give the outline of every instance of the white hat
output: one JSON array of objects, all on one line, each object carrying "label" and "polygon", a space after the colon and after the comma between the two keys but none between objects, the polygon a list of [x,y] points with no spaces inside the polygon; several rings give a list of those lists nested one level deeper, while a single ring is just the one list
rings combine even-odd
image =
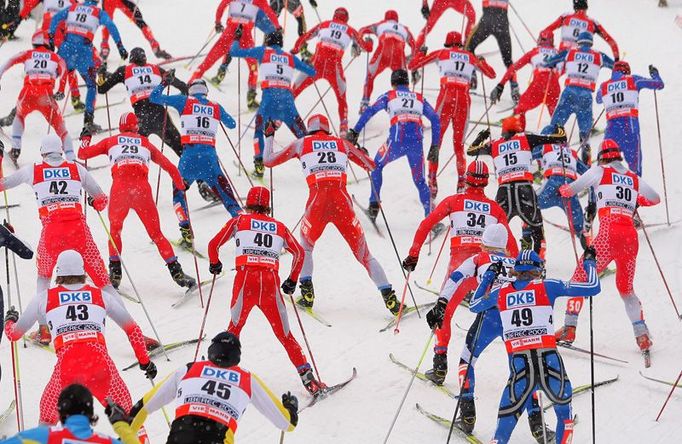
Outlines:
[{"label": "white hat", "polygon": [[508,239],[508,235],[507,230],[502,224],[492,224],[487,226],[482,236],[482,242],[483,246],[491,248],[501,249],[502,250],[506,249]]},{"label": "white hat", "polygon": [[206,82],[202,79],[197,79],[190,83],[188,90],[188,94],[191,96],[202,95],[208,95],[208,88]]},{"label": "white hat", "polygon": [[76,250],[65,250],[59,254],[56,264],[56,276],[81,276],[85,275],[83,258]]},{"label": "white hat", "polygon": [[44,156],[51,153],[62,153],[62,142],[61,138],[54,133],[50,133],[43,138],[41,142],[40,154]]}]

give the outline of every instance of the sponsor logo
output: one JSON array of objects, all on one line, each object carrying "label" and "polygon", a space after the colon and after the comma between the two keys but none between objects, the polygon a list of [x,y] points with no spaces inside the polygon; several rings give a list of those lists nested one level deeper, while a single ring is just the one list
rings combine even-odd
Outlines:
[{"label": "sponsor logo", "polygon": [[313,141],[312,144],[312,149],[315,150],[338,150],[337,142],[335,141]]},{"label": "sponsor logo", "polygon": [[277,231],[277,227],[276,223],[272,222],[263,221],[252,219],[251,222],[251,230],[260,231],[265,231],[274,233]]},{"label": "sponsor logo", "polygon": [[144,67],[133,67],[132,70],[132,74],[134,75],[151,74],[153,73],[153,69],[151,67],[147,66],[142,66]]},{"label": "sponsor logo", "polygon": [[91,292],[87,291],[81,292],[59,292],[59,299],[60,305],[65,304],[78,302],[82,302],[91,303],[92,301],[92,296]]},{"label": "sponsor logo", "polygon": [[218,368],[207,366],[205,366],[202,370],[201,376],[214,379],[219,379],[228,381],[239,385],[240,378],[240,374],[232,371]]},{"label": "sponsor logo", "polygon": [[519,150],[521,149],[521,145],[519,141],[517,140],[510,140],[499,145],[499,152],[501,153],[509,151],[514,151]]},{"label": "sponsor logo", "polygon": [[270,57],[270,62],[273,63],[285,64],[289,64],[289,58],[285,55],[275,54],[271,54]]},{"label": "sponsor logo", "polygon": [[591,63],[594,62],[594,55],[590,53],[579,52],[575,54],[574,59],[576,61],[582,61]]},{"label": "sponsor logo", "polygon": [[43,170],[43,180],[66,179],[71,179],[70,168],[47,168]]},{"label": "sponsor logo", "polygon": [[625,185],[629,187],[634,187],[634,182],[632,178],[628,176],[615,173],[612,173],[612,183],[615,184],[620,184]]},{"label": "sponsor logo", "polygon": [[506,295],[506,304],[508,308],[512,307],[529,306],[535,305],[536,298],[535,297],[535,292],[531,290],[532,291],[523,291],[513,292]]},{"label": "sponsor logo", "polygon": [[481,212],[484,213],[490,213],[490,204],[482,202],[470,200],[464,200],[464,210]]},{"label": "sponsor logo", "polygon": [[214,112],[214,108],[212,106],[206,105],[197,104],[193,104],[192,109],[192,114],[201,114],[213,116]]},{"label": "sponsor logo", "polygon": [[137,138],[124,136],[119,136],[117,139],[119,144],[134,145],[141,145],[141,138]]}]

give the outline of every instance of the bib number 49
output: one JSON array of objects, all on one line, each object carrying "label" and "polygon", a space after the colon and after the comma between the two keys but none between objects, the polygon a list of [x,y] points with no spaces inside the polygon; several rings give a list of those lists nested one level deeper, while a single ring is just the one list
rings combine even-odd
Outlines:
[{"label": "bib number 49", "polygon": [[524,308],[522,309],[517,309],[512,312],[511,322],[514,326],[518,327],[525,326],[529,326],[533,324],[533,311],[529,308]]}]

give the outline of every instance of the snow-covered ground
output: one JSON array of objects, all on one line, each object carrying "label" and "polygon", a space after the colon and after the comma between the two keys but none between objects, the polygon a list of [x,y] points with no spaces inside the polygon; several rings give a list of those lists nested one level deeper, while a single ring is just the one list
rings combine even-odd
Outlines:
[{"label": "snow-covered ground", "polygon": [[[388,361],[390,351],[407,364],[415,365],[430,333],[424,321],[408,317],[397,334],[377,332],[389,319],[381,298],[336,231],[330,228],[318,243],[315,258],[316,307],[334,326],[328,329],[305,315],[302,320],[323,379],[330,384],[347,377],[355,366],[360,374],[346,389],[302,414],[299,427],[285,438],[286,443],[382,443],[409,380],[409,374]],[[642,234],[636,284],[653,337],[653,366],[645,371],[612,277],[604,278],[602,294],[594,301],[595,350],[630,361],[625,366],[596,359],[596,380],[619,376],[621,380],[596,392],[597,437],[599,442],[679,443],[682,392],[674,395],[659,423],[653,421],[669,389],[641,378],[638,371],[668,380],[676,378],[682,364],[681,329]],[[678,203],[682,192],[682,181],[674,175],[682,165],[677,143],[682,135],[678,122],[682,64],[680,45],[682,31],[672,22],[681,0],[670,0],[670,9],[658,9],[654,0],[593,0],[590,11],[616,39],[635,73],[646,74],[649,63],[657,65],[667,86],[658,96],[671,221],[682,217]],[[169,306],[182,293],[170,279],[157,252],[136,216],[130,216],[125,227],[123,257],[165,343],[197,336],[202,315],[198,297],[177,310]],[[141,0],[141,9],[163,47],[178,56],[193,54],[203,43],[211,27],[217,1]],[[242,334],[243,366],[259,374],[277,394],[291,389],[303,402],[307,397],[297,375],[262,315],[255,309]],[[383,202],[401,257],[405,255],[422,214],[405,160],[398,161],[386,168]],[[445,442],[447,431],[416,412],[415,401],[443,416],[451,417],[455,402],[416,380],[389,440],[393,443]],[[477,362],[477,435],[486,441],[494,431],[498,399],[507,376],[505,350],[498,340]],[[30,346],[19,351],[26,426],[37,424],[39,400],[55,360],[54,355]],[[274,170],[275,215],[292,227],[303,212],[307,190],[296,161]],[[678,304],[682,304],[679,250],[682,231],[678,226],[650,229],[650,237]],[[662,179],[656,133],[653,93],[642,92],[640,118],[644,151],[644,178],[662,193]],[[424,23],[416,0],[371,5],[357,0],[346,0],[353,26],[359,27],[383,18],[384,7],[394,7],[416,35]],[[9,202],[22,204],[10,212],[18,233],[36,246],[40,230],[31,189],[24,187],[9,191]],[[571,7],[571,1],[517,0],[514,5],[534,34]],[[569,279],[575,265],[568,234],[548,226],[548,276]],[[209,337],[228,326],[232,279],[229,275],[217,282],[206,328]],[[370,246],[399,293],[404,284],[398,261],[388,240],[379,238],[361,215]],[[238,440],[243,443],[275,443],[280,433],[252,408],[239,425]],[[224,209],[219,207],[192,214],[199,250],[205,252],[207,243],[227,219]],[[45,121],[35,113],[28,120],[20,164],[39,160],[38,143],[46,131]],[[364,54],[347,71],[351,124],[355,123],[365,71]],[[574,386],[590,382],[590,357],[569,351],[561,351]],[[169,177],[163,176],[159,207],[164,231],[170,238],[179,236],[171,201]],[[210,96],[236,115],[237,63],[233,63],[220,92],[212,87]],[[2,78],[0,114],[11,110],[21,85],[21,69],[15,68]],[[135,359],[121,330],[111,326],[108,333],[109,350],[120,368]],[[573,401],[574,412],[580,416],[574,442],[590,441],[590,396],[582,395]],[[5,338],[0,349],[4,377],[0,386],[0,409],[4,409],[13,397],[9,345]],[[32,261],[17,261],[23,306],[34,295],[36,268]],[[448,29],[461,29],[460,17],[449,11],[426,41],[430,48],[439,48]],[[447,384],[455,389],[457,364],[465,333],[453,326]],[[16,40],[1,46],[0,61],[27,47],[34,23],[22,23]],[[232,167],[233,155],[222,134],[217,149],[243,197],[249,182]],[[140,32],[119,13],[115,17],[129,49],[138,44],[149,49]],[[160,376],[193,359],[193,348],[171,353],[171,362],[156,358]],[[139,369],[122,373],[135,400],[150,388]],[[160,412],[146,422],[153,442],[164,442],[168,428]],[[91,228],[101,250],[106,256],[106,235],[93,212],[87,212]],[[437,255],[428,256],[425,248],[414,278],[424,283]],[[511,11],[510,21],[526,51],[535,42]],[[585,309],[578,332],[577,346],[589,347],[588,313]],[[513,443],[534,443],[523,417],[512,438]],[[368,126],[367,135],[386,133],[388,118],[379,115]],[[664,205],[641,211],[647,222],[665,221]],[[440,180],[441,197],[455,188],[455,176],[453,167]],[[296,103],[304,115],[318,97],[312,87]],[[145,332],[152,333],[140,305],[128,305]],[[348,187],[362,202],[370,195],[367,181]],[[67,125],[74,139],[81,132],[82,116],[67,118]],[[474,317],[464,309],[455,314],[455,322],[466,328]],[[287,47],[294,43],[296,23],[287,17]],[[438,86],[435,67],[426,70],[426,88]],[[111,184],[107,168],[93,172],[104,188]],[[374,97],[388,87],[388,71],[377,80]],[[331,17],[333,2],[322,1],[318,10],[323,18]],[[471,114],[474,119],[482,114],[483,102],[474,97]],[[180,261],[188,272],[193,270],[192,256],[180,252]],[[191,209],[205,204],[194,189],[189,194]],[[125,97],[124,87],[116,87],[109,95],[112,103]],[[413,287],[417,302],[426,303],[435,298]],[[113,122],[129,107],[128,102],[111,109]],[[498,54],[487,58],[501,76],[503,66]],[[443,278],[446,260],[439,261],[433,285]],[[546,213],[549,220],[565,221],[563,214],[554,208]],[[15,432],[13,417],[2,424],[1,434]],[[222,250],[223,264],[232,264],[232,245]],[[537,112],[528,115],[528,130],[537,130]],[[314,13],[304,1],[309,27],[317,23]],[[293,313],[289,307],[292,330],[304,344]],[[292,138],[286,130],[277,134],[278,143],[287,143]],[[202,278],[208,277],[208,261],[198,260]],[[241,146],[246,160],[251,152],[250,137]],[[556,307],[556,325],[563,321],[563,304]],[[246,68],[242,62],[242,108],[243,112]],[[106,126],[106,111],[99,110],[95,120]],[[381,137],[366,144],[372,154],[379,146]],[[491,39],[480,48],[481,53],[497,48]],[[177,76],[187,79],[189,74],[179,62]],[[602,39],[596,38],[596,47],[610,54]],[[446,159],[452,148],[446,141],[441,155]],[[518,42],[514,41],[514,58],[523,54]],[[520,74],[522,87],[530,73],[528,68]],[[326,104],[336,117],[332,94]],[[436,92],[428,89],[426,96],[434,104]],[[240,122],[245,126],[253,114],[244,114]],[[94,167],[106,164],[103,158],[91,162]],[[131,292],[131,285],[125,278],[121,287]],[[284,256],[283,276],[291,260]],[[111,429],[104,418],[98,428]],[[430,350],[422,367],[430,366]],[[120,63],[112,52],[111,66]],[[12,301],[18,293],[12,281]],[[230,131],[231,140],[237,140],[237,131]],[[503,116],[493,109],[491,119]],[[5,171],[10,174],[13,168],[6,162]],[[489,92],[495,83],[485,82]]]}]

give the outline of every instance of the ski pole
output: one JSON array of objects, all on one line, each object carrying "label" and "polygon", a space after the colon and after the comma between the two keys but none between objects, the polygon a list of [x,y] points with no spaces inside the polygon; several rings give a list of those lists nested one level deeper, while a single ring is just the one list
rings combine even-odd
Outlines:
[{"label": "ski pole", "polygon": [[189,225],[189,229],[192,237],[191,250],[195,267],[195,270],[197,278],[198,289],[200,297],[201,306],[203,309],[204,303],[203,294],[202,290],[201,281],[196,251],[194,247],[194,233],[193,226],[191,220],[189,206],[186,194],[186,191],[182,191],[187,210],[187,220]]},{"label": "ski pole", "polygon": [[287,23],[288,11],[288,0],[284,0],[284,9],[283,28],[282,33],[284,37],[286,34]]},{"label": "ski pole", "polygon": [[590,373],[591,395],[591,421],[592,443],[595,444],[596,440],[596,426],[595,389],[595,381],[594,358],[594,343],[593,320],[593,298],[589,297],[589,313],[590,335]]},{"label": "ski pole", "polygon": [[319,13],[317,9],[317,7],[313,7],[313,9],[317,17],[319,23],[323,22],[322,21]]},{"label": "ski pole", "polygon": [[318,381],[322,382],[317,365],[316,364],[309,342],[302,323],[298,310],[297,305],[294,300],[292,294],[289,295],[292,305],[294,309],[295,314],[304,339],[305,344],[311,359],[311,362],[317,376]]},{"label": "ski pole", "polygon": [[678,386],[678,384],[682,378],[682,372],[681,370],[667,397],[657,416],[655,420],[657,423],[661,416],[671,397],[673,393]]},{"label": "ski pole", "polygon": [[[321,96],[319,100],[313,104],[313,105],[308,112],[308,113],[301,119],[305,121],[319,104],[322,100],[332,89],[331,85],[330,85]],[[357,57],[358,56],[353,56],[349,61],[343,68],[344,73]]]},{"label": "ski pole", "polygon": [[[572,246],[574,253],[576,264],[579,264],[579,260],[577,250],[575,239],[576,234],[575,229],[573,222],[572,204],[570,198],[562,198],[563,202],[566,209],[566,213],[568,222],[571,239]],[[560,148],[560,153],[562,165],[562,171],[564,179],[564,184],[567,184],[565,158],[564,159],[563,145]],[[565,149],[569,150],[568,156],[572,154],[570,149],[567,145]]]},{"label": "ski pole", "polygon": [[191,66],[194,61],[208,45],[217,35],[218,34],[215,30],[215,28],[211,28],[209,35],[207,39],[203,45],[184,67],[189,70]]},{"label": "ski pole", "polygon": [[[238,94],[237,105],[238,109],[237,120],[237,125],[238,131],[241,131],[241,58],[237,58],[237,65],[238,69],[237,74],[237,90]],[[241,157],[241,135],[237,142],[238,157],[242,158]],[[238,169],[238,176],[242,175],[241,174],[241,169]]]},{"label": "ski pole", "polygon": [[521,16],[511,2],[508,2],[510,7],[519,20],[530,36],[532,40],[536,40],[534,35]]},{"label": "ski pole", "polygon": [[[543,430],[542,431],[543,444],[548,444],[547,433],[547,431],[545,425],[546,423],[544,414],[544,410],[540,407],[540,414],[542,425]],[[542,391],[539,390],[535,392],[537,395],[538,404],[541,406],[543,405],[543,400]]]},{"label": "ski pole", "polygon": [[107,235],[109,241],[113,247],[120,261],[122,267],[125,272],[127,277],[130,282],[137,299],[142,307],[146,317],[159,344],[167,361],[170,361],[169,357],[148,311],[143,299],[138,291],[134,282],[121,255],[118,247],[115,243],[110,231],[106,224],[100,211],[95,210]]},{"label": "ski pole", "polygon": [[517,42],[523,53],[526,53],[522,43],[513,26],[510,22],[509,24],[509,27]]},{"label": "ski pole", "polygon": [[[162,141],[160,150],[162,155],[164,148],[166,135],[168,114],[167,107],[167,103],[164,107],[164,116],[162,126],[162,135],[161,139]],[[159,163],[158,168],[157,181],[156,185],[155,198],[155,206],[159,205],[158,204],[159,191],[160,187],[161,167]],[[166,95],[169,95],[170,91],[170,86],[169,84],[166,90]]]},{"label": "ski pole", "polygon": [[[239,163],[240,167],[244,170],[246,177],[249,183],[252,188],[254,185],[242,161],[241,157],[237,151],[228,134],[222,122],[220,122],[220,126],[223,132],[226,137],[229,144]],[[240,139],[241,141],[241,136]]]},{"label": "ski pole", "polygon": [[407,290],[407,287],[411,273],[410,270],[405,278],[405,283],[403,287],[401,298],[399,311],[397,317],[396,324],[394,330],[394,334],[400,334],[399,325],[402,318],[403,311],[405,298]]},{"label": "ski pole", "polygon": [[415,378],[424,359],[432,340],[434,334],[434,330],[431,330],[431,332],[420,357],[416,367],[410,379],[409,383],[403,396],[400,402],[398,409],[395,414],[383,443],[386,444],[388,441],[405,401],[412,386]]},{"label": "ski pole", "polygon": [[440,247],[435,261],[431,271],[429,275],[429,277],[426,281],[427,285],[431,285],[433,276],[438,262],[444,248],[444,246],[449,236],[450,228],[448,228],[448,233],[444,235],[444,238],[442,243]]},{"label": "ski pole", "polygon": [[[240,133],[238,141],[238,144],[240,144],[243,138],[251,127],[251,126],[255,120],[258,114],[256,112],[248,123],[244,128],[244,130]],[[237,130],[241,132],[241,127]]]},{"label": "ski pole", "polygon": [[[642,221],[641,226],[642,230],[655,262],[663,282],[672,304],[677,316],[678,320],[682,320],[682,316],[679,311],[676,304],[671,291],[661,267],[657,256],[651,242],[648,234],[646,228],[644,221]],[[636,210],[635,214],[639,214]],[[640,218],[641,221],[641,215]]]},{"label": "ski pole", "polygon": [[670,221],[668,200],[667,193],[667,189],[665,171],[663,156],[662,143],[660,123],[658,106],[657,93],[654,89],[654,99],[656,119],[658,140],[659,149],[660,157],[661,170],[663,182],[664,199],[665,205],[667,226],[671,225]]},{"label": "ski pole", "polygon": [[270,192],[270,198],[271,204],[270,202],[271,211],[271,215],[273,218],[275,213],[274,208],[274,194],[273,173],[273,169],[269,167],[269,172]]},{"label": "ski pole", "polygon": [[212,278],[210,289],[206,306],[204,312],[201,325],[194,357],[193,362],[196,362],[199,352],[204,333],[205,326],[208,312],[211,302],[215,284],[216,278],[215,273]]}]

